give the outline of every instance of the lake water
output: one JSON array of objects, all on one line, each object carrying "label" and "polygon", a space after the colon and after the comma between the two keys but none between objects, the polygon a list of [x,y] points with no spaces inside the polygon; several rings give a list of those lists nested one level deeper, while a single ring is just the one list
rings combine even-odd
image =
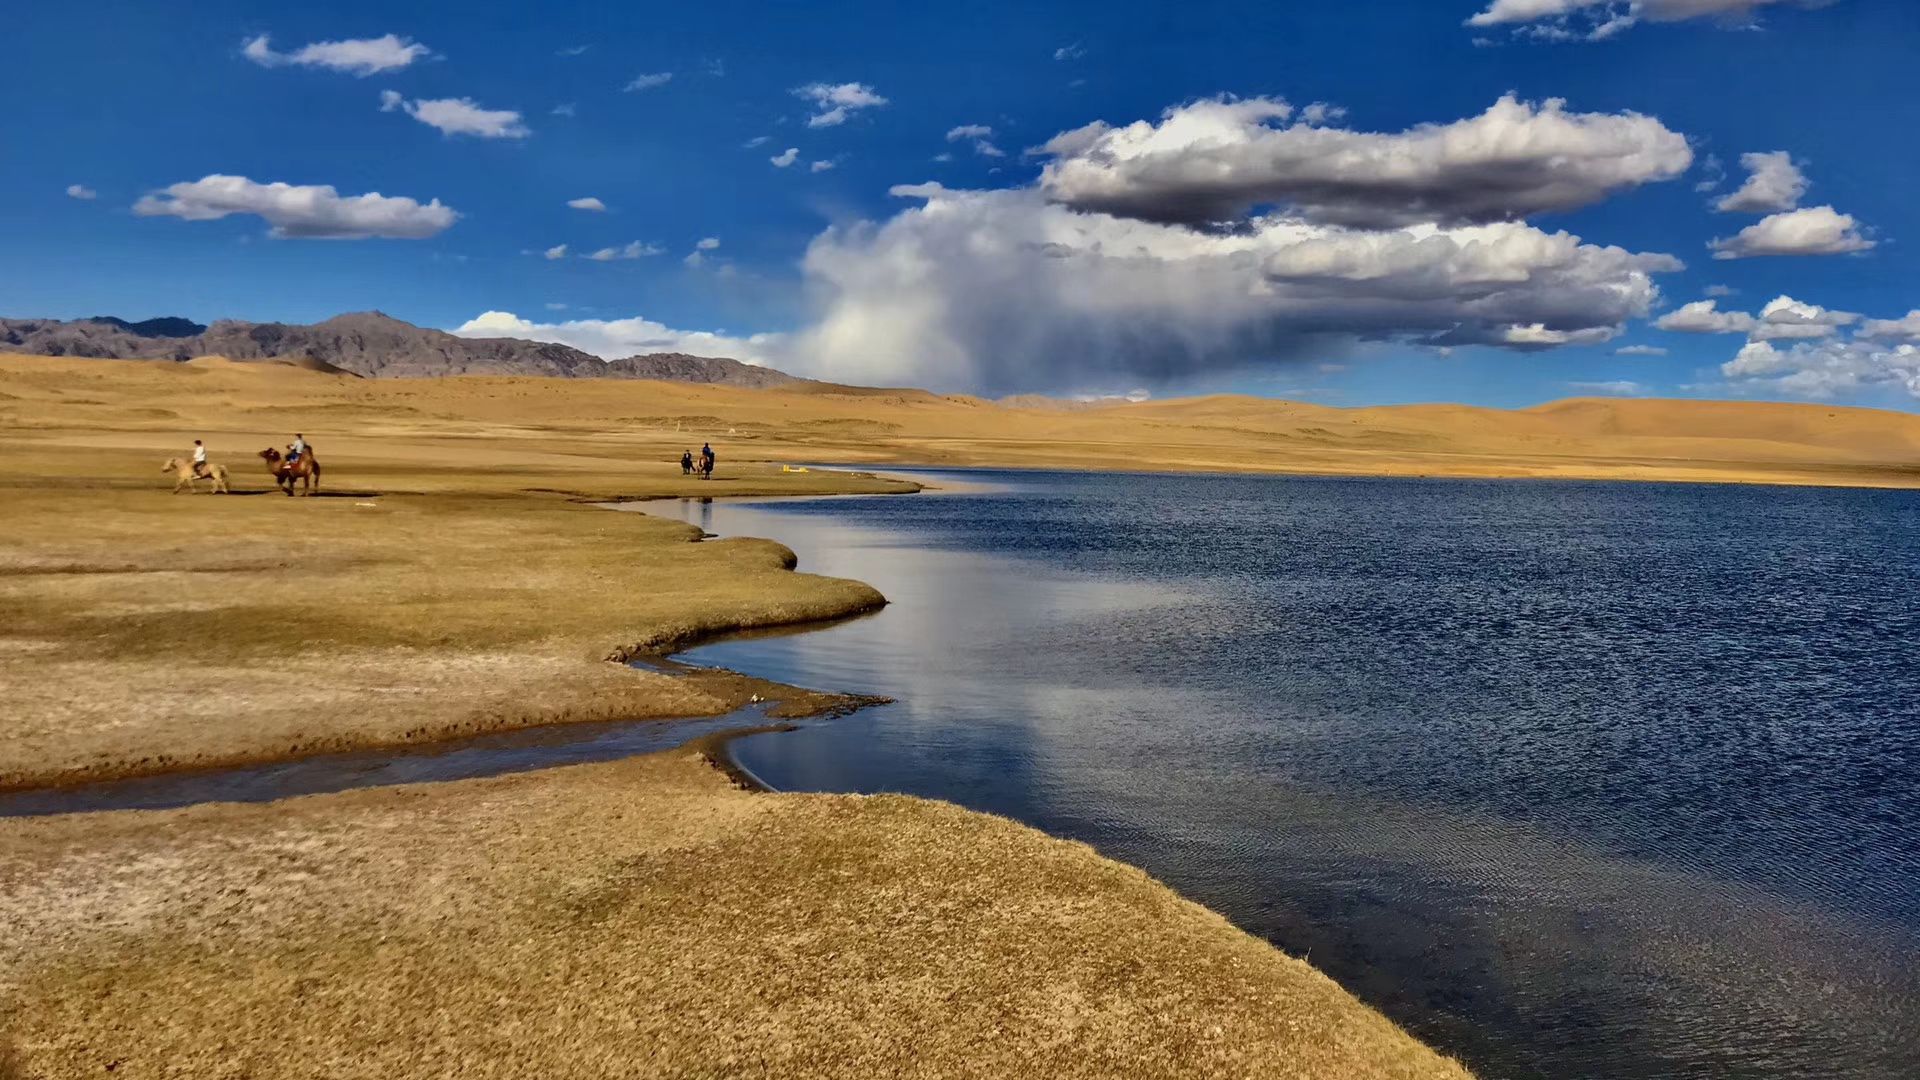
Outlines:
[{"label": "lake water", "polygon": [[1920,495],[1894,492],[1631,484],[967,473],[989,492],[764,504],[653,504],[721,534],[773,536],[797,550],[803,569],[870,581],[893,601],[878,615],[811,633],[714,643],[685,657],[808,686],[891,695],[898,704],[735,744],[740,763],[779,789],[911,792],[1011,816],[1138,866],[1325,971],[1421,1036],[1491,1077],[1920,1077],[1920,604]]}]

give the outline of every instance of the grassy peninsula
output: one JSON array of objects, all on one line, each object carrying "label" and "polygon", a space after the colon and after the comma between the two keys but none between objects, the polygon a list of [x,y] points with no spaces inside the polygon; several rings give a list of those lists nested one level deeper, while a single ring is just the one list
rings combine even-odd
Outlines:
[{"label": "grassy peninsula", "polygon": [[[1457,1077],[1466,1075],[1321,975],[1130,868],[1008,821],[921,799],[750,794],[688,750],[504,777],[309,796],[265,804],[0,819],[0,1077],[164,1077],[1097,1076]],[[771,462],[848,425],[794,413],[788,438],[686,404],[709,391],[642,383],[549,388],[536,379],[369,383],[279,365],[173,364],[0,359],[0,739],[0,784],[16,787],[402,743],[532,724],[723,713],[757,693],[801,713],[837,700],[722,672],[672,679],[606,658],[730,628],[778,625],[858,612],[882,601],[868,586],[796,572],[785,548],[586,504],[615,497],[906,491],[911,485],[858,473],[785,472]],[[283,498],[251,455],[303,430],[326,465],[325,498]],[[200,436],[233,472],[235,496],[173,495],[158,466]],[[670,460],[709,438],[722,454],[716,480],[685,481]]]}]

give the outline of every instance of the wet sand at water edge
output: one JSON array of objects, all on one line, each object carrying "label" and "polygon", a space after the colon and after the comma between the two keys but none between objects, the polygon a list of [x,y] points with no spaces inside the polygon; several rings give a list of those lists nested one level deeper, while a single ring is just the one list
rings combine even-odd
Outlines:
[{"label": "wet sand at water edge", "polygon": [[[1008,821],[921,799],[750,794],[688,749],[494,778],[342,792],[267,803],[0,819],[0,1077],[153,1077],[1114,1075],[1465,1076],[1316,972],[1125,866]],[[273,365],[168,369],[160,365],[40,366],[0,365],[0,635],[0,784],[11,788],[430,740],[538,724],[725,714],[757,694],[799,713],[848,703],[720,671],[679,677],[609,661],[730,629],[794,624],[867,610],[883,599],[867,585],[795,572],[790,552],[770,540],[702,540],[691,526],[585,504],[618,497],[911,491],[911,485],[855,473],[782,472],[755,439],[632,420],[587,435],[471,410],[347,406],[298,389]],[[306,431],[326,469],[326,498],[273,495],[253,453],[295,431]],[[173,497],[158,465],[192,437],[205,437],[243,495]],[[670,452],[709,438],[721,454],[715,481],[681,479]],[[680,389],[628,384],[632,413]]]}]

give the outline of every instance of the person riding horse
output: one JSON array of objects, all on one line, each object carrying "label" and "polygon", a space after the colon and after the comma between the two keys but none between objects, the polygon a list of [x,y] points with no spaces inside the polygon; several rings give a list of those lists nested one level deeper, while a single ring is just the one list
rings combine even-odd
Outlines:
[{"label": "person riding horse", "polygon": [[207,477],[208,462],[206,449],[201,440],[195,439],[191,459],[193,476],[200,478]]}]

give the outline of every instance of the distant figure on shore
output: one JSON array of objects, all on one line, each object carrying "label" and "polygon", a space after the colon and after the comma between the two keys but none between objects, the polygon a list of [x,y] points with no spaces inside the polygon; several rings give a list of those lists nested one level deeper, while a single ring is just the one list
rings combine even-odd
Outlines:
[{"label": "distant figure on shore", "polygon": [[681,463],[683,475],[692,475],[694,468],[693,456],[691,450],[683,451]]},{"label": "distant figure on shore", "polygon": [[195,477],[204,479],[207,475],[207,452],[202,440],[194,439],[191,457],[192,470]]},{"label": "distant figure on shore", "polygon": [[713,474],[716,458],[714,451],[709,443],[703,445],[701,466],[702,478],[710,480]]}]

